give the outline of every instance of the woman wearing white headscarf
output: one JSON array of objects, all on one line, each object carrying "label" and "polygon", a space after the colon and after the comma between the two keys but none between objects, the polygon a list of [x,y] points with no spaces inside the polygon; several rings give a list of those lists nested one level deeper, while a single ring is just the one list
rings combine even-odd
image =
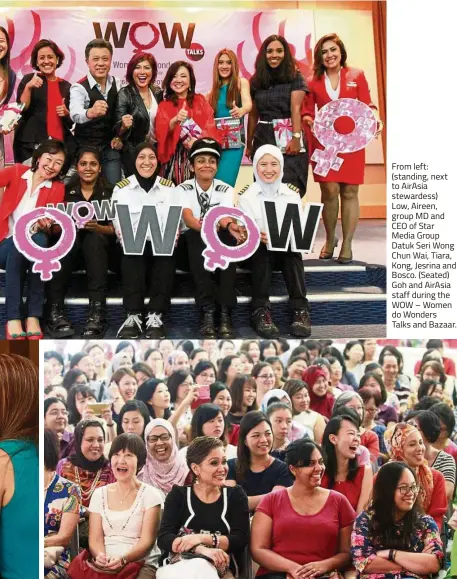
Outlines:
[{"label": "woman wearing white headscarf", "polygon": [[284,159],[280,149],[272,145],[263,145],[257,149],[253,159],[255,182],[240,192],[238,204],[240,209],[255,220],[261,232],[261,243],[252,258],[252,313],[251,320],[256,333],[267,339],[278,338],[281,333],[271,318],[271,306],[269,298],[272,273],[275,269],[281,269],[289,296],[289,303],[293,311],[293,317],[289,332],[295,337],[308,337],[311,332],[311,324],[304,280],[303,264],[301,254],[290,249],[283,251],[269,250],[267,246],[268,241],[263,217],[262,202],[266,200],[275,202],[278,221],[281,222],[288,204],[302,205],[298,188],[289,184],[282,183],[284,171]]}]

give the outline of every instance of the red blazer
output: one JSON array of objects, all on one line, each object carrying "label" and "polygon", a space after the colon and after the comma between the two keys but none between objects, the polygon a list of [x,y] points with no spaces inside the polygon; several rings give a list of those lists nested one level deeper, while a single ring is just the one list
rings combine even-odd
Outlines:
[{"label": "red blazer", "polygon": [[[21,177],[30,167],[18,164],[0,170],[0,188],[4,187],[5,189],[0,202],[0,242],[6,238],[9,230],[8,219],[18,205],[26,191],[27,187],[27,181]],[[36,207],[44,207],[49,203],[55,204],[63,201],[65,189],[64,184],[53,180],[51,188],[42,187],[39,192]]]},{"label": "red blazer", "polygon": [[[170,101],[164,100],[159,105],[157,114],[155,120],[155,129],[158,146],[158,160],[162,163],[168,162],[173,156],[179,143],[181,128],[179,122],[175,127],[174,131],[170,134],[169,127],[170,120],[176,115],[183,105],[182,98],[176,106]],[[202,130],[202,137],[211,137],[220,142],[221,138],[219,133],[216,128],[214,118],[214,112],[208,102],[202,94],[195,94],[192,107],[191,109],[186,101],[185,106],[190,116]]]},{"label": "red blazer", "polygon": [[[339,98],[352,98],[363,102],[372,108],[376,108],[372,102],[368,85],[363,70],[343,66],[340,76],[340,91]],[[315,181],[332,181],[354,184],[363,184],[365,157],[365,149],[354,153],[338,155],[345,160],[339,172],[331,170],[326,178],[314,174]],[[319,78],[314,77],[307,79],[309,91],[302,103],[301,116],[308,115],[315,119],[315,106],[319,110],[332,100],[327,93],[325,85],[325,76],[323,75]],[[307,138],[310,154],[317,148],[323,148],[316,138],[312,136],[308,125],[304,123],[303,129]],[[344,132],[351,129],[343,119],[337,119],[335,128],[339,131]]]}]

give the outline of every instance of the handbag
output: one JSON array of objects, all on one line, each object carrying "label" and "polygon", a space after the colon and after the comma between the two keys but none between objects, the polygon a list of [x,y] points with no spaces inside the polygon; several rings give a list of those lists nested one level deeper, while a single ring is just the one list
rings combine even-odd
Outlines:
[{"label": "handbag", "polygon": [[[220,578],[223,578],[229,570],[228,566],[221,567],[217,567],[212,559],[203,554],[187,551],[188,552],[176,553],[170,553],[168,559],[168,564],[171,565],[178,562],[182,560],[187,560],[197,558],[203,559],[207,561],[214,566]],[[183,526],[178,532],[177,537],[180,537],[188,535],[192,535],[195,533],[193,531]]]},{"label": "handbag", "polygon": [[73,559],[67,571],[68,577],[71,579],[105,579],[110,576],[114,576],[118,579],[136,579],[137,576],[144,564],[144,561],[134,562],[130,562],[118,571],[103,570],[97,567],[90,559],[90,554],[87,550],[83,550],[79,555]]}]

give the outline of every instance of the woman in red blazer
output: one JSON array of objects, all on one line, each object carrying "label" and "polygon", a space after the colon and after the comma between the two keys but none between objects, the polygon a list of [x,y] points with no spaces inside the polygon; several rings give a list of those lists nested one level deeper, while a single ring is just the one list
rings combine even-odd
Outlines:
[{"label": "woman in red blazer", "polygon": [[[338,155],[345,160],[339,171],[330,170],[326,177],[313,174],[315,181],[320,184],[323,207],[323,220],[326,233],[326,242],[320,253],[320,259],[332,259],[334,251],[338,243],[335,233],[339,210],[339,200],[341,196],[341,212],[343,240],[338,260],[341,264],[352,262],[352,242],[359,216],[358,188],[364,182],[365,149],[351,153]],[[371,100],[369,88],[363,71],[348,67],[346,63],[347,57],[345,46],[339,37],[333,33],[324,36],[318,40],[314,50],[314,76],[308,80],[309,94],[305,98],[302,110],[303,122],[312,129],[316,105],[318,110],[332,101],[341,98],[350,98],[359,100],[376,110]],[[353,129],[353,120],[341,118],[335,122],[335,129],[341,133],[350,133]],[[313,135],[311,149],[324,149]]]},{"label": "woman in red blazer", "polygon": [[[194,141],[201,136],[211,137],[220,142],[220,136],[216,128],[214,120],[214,112],[204,95],[195,93],[196,83],[195,75],[192,67],[188,62],[178,61],[171,64],[162,83],[164,91],[164,99],[159,105],[155,121],[155,130],[158,148],[158,159],[162,166],[160,174],[173,182],[177,185],[192,177],[188,160],[188,153]],[[181,133],[182,124],[192,121],[199,127],[188,132],[186,139]]]},{"label": "woman in red blazer", "polygon": [[[38,319],[42,316],[44,297],[44,285],[39,274],[31,272],[31,264],[17,249],[13,241],[14,225],[20,217],[38,207],[44,207],[50,203],[54,204],[64,201],[64,185],[57,180],[64,172],[66,154],[64,145],[60,140],[48,139],[33,152],[31,168],[18,164],[0,170],[0,188],[6,188],[0,201],[0,267],[6,270],[5,294],[6,310],[6,339],[39,339],[43,336]],[[41,219],[33,226],[36,231],[32,237],[33,241],[42,247],[46,247],[48,242],[47,233],[51,224],[50,219]],[[28,270],[28,290],[27,315],[24,332],[21,317],[21,308],[25,277]]]}]

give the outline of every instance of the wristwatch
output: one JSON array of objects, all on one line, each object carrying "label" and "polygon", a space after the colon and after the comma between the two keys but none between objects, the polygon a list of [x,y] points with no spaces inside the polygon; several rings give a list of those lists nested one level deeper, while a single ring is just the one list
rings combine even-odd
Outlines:
[{"label": "wristwatch", "polygon": [[301,137],[301,133],[299,132],[293,132],[292,135],[293,138],[300,139]]}]

